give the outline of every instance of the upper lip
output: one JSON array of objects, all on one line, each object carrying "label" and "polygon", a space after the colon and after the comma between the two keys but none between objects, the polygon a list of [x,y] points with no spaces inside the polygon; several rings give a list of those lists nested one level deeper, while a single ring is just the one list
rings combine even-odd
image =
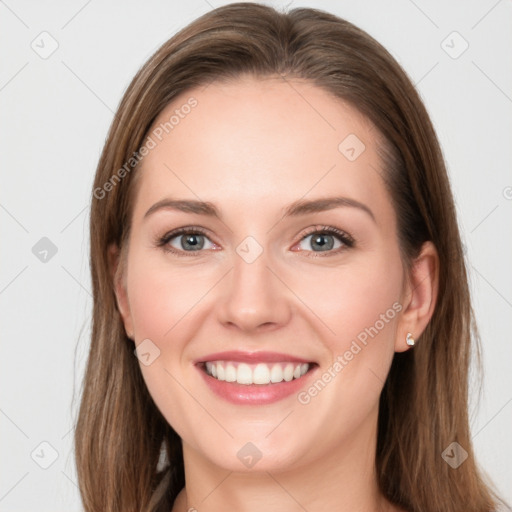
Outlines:
[{"label": "upper lip", "polygon": [[257,362],[285,362],[310,363],[313,361],[288,354],[282,353],[264,351],[256,352],[230,351],[224,351],[210,354],[200,358],[195,361],[196,364],[212,361],[219,361],[223,360],[232,361],[252,363]]}]

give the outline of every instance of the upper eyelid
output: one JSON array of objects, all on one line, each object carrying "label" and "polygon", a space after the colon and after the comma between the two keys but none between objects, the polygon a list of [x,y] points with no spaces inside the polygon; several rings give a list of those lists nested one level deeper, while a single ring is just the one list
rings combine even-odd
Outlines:
[{"label": "upper eyelid", "polygon": [[317,225],[310,228],[306,228],[306,233],[302,235],[301,240],[308,236],[312,235],[312,234],[325,232],[331,235],[341,237],[345,237],[355,244],[355,239],[347,232],[345,230],[338,228],[333,227],[335,226],[325,226]]}]

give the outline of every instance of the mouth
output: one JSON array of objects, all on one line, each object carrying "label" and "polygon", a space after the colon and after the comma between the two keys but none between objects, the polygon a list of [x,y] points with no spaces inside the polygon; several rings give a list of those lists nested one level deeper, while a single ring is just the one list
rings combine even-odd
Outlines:
[{"label": "mouth", "polygon": [[259,386],[274,385],[295,380],[299,380],[314,369],[318,364],[313,362],[279,361],[270,363],[262,362],[246,363],[246,362],[223,360],[215,360],[198,363],[199,368],[209,376],[219,381],[248,386],[255,385]]},{"label": "mouth", "polygon": [[299,393],[304,387],[308,386],[319,369],[319,364],[304,358],[290,354],[265,351],[248,351],[232,350],[206,355],[194,361],[195,366],[207,387],[215,395],[232,404],[257,406],[273,404]]}]

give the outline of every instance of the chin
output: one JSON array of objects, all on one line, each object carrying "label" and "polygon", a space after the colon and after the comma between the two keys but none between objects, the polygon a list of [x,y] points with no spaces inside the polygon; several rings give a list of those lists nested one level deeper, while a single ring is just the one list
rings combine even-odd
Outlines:
[{"label": "chin", "polygon": [[286,447],[279,441],[272,441],[267,438],[268,430],[259,437],[238,437],[222,443],[215,443],[215,450],[209,450],[207,445],[202,450],[200,446],[198,450],[215,465],[229,471],[246,473],[257,472],[282,472],[297,468],[307,463],[304,458],[308,450],[298,449],[298,445],[290,440]]}]

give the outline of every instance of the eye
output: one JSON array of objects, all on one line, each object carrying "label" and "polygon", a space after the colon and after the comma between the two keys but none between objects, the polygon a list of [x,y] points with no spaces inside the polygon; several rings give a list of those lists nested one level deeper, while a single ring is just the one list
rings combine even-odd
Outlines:
[{"label": "eye", "polygon": [[[292,247],[293,251],[310,253],[307,257],[327,256],[331,256],[354,246],[356,241],[348,234],[336,228],[328,226],[314,226],[305,231],[299,243]],[[189,226],[177,229],[166,234],[156,240],[156,245],[162,248],[165,252],[169,252],[179,256],[200,256],[203,249],[218,250],[219,246],[210,241],[205,230],[201,228]]]},{"label": "eye", "polygon": [[183,255],[184,251],[186,253],[199,252],[203,249],[211,249],[217,247],[208,238],[203,230],[199,228],[186,227],[178,229],[166,234],[157,241],[157,245],[161,247],[165,251],[174,253],[178,255]]},{"label": "eye", "polygon": [[[308,230],[306,234],[301,240],[298,245],[300,251],[303,251],[317,253],[328,253],[324,255],[330,255],[337,254],[341,251],[354,246],[354,239],[346,233],[336,228],[327,226],[314,226]],[[321,254],[315,254],[313,257],[319,256]]]}]

